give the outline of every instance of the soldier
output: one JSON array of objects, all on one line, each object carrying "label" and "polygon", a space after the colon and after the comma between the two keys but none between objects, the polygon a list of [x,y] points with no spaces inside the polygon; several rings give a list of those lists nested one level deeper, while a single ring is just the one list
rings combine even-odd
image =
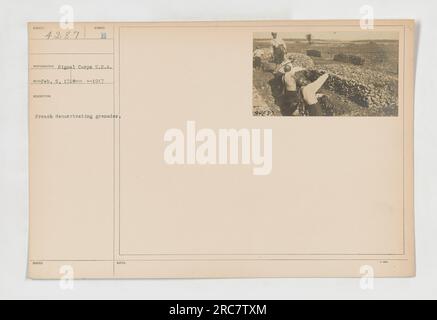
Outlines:
[{"label": "soldier", "polygon": [[296,79],[297,83],[300,88],[300,94],[305,104],[305,108],[310,116],[323,116],[322,107],[318,99],[324,96],[317,93],[320,89],[329,78],[329,74],[327,73],[320,77],[315,81],[311,83],[305,76],[301,76]]},{"label": "soldier", "polygon": [[295,75],[297,71],[298,72],[305,69],[298,67],[294,67],[290,64],[286,64],[283,68],[284,73],[282,77],[282,83],[284,91],[283,100],[284,106],[286,110],[286,115],[294,115],[298,108],[299,104],[299,96],[297,91],[297,87]]},{"label": "soldier", "polygon": [[272,32],[272,41],[273,55],[273,59],[276,64],[281,64],[284,60],[286,53],[286,45],[283,39],[280,38],[276,32]]}]

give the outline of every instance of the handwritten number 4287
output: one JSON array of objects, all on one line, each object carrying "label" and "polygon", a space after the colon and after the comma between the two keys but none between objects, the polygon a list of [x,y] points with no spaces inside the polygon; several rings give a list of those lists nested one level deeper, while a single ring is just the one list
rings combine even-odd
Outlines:
[{"label": "handwritten number 4287", "polygon": [[63,32],[57,31],[59,32],[53,32],[51,31],[44,35],[44,37],[45,39],[50,40],[77,40],[80,34],[80,32],[78,31],[69,31]]}]

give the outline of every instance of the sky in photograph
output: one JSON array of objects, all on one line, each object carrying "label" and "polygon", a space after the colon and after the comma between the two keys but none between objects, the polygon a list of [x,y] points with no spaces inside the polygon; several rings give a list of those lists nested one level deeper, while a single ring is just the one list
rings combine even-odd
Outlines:
[{"label": "sky in photograph", "polygon": [[[389,32],[369,31],[351,32],[343,31],[341,32],[278,32],[279,36],[285,39],[306,39],[306,35],[311,33],[314,40],[325,40],[348,41],[371,40],[399,40],[399,32]],[[271,38],[271,32],[259,32],[254,34],[255,39],[267,39]]]}]

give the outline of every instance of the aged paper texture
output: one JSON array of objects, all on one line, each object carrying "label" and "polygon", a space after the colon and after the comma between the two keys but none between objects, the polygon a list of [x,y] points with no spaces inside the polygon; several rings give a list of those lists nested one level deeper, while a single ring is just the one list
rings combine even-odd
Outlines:
[{"label": "aged paper texture", "polygon": [[30,234],[28,276],[33,279],[56,279],[70,275],[77,279],[281,277],[410,277],[415,275],[413,190],[414,20],[376,21],[374,30],[361,30],[359,21],[325,21],[198,22],[188,23],[77,23],[70,29],[63,29],[56,23],[29,23]]}]

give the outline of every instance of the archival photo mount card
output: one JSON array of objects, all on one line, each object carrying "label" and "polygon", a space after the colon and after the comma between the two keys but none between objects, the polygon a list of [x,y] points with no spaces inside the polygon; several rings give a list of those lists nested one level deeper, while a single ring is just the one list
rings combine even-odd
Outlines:
[{"label": "archival photo mount card", "polygon": [[377,20],[373,29],[362,29],[359,21],[330,20],[326,21],[259,21],[249,22],[77,23],[66,28],[56,23],[29,23],[29,95],[30,221],[28,277],[32,279],[58,279],[69,273],[78,279],[314,277],[411,277],[415,275],[413,182],[414,20]]}]

